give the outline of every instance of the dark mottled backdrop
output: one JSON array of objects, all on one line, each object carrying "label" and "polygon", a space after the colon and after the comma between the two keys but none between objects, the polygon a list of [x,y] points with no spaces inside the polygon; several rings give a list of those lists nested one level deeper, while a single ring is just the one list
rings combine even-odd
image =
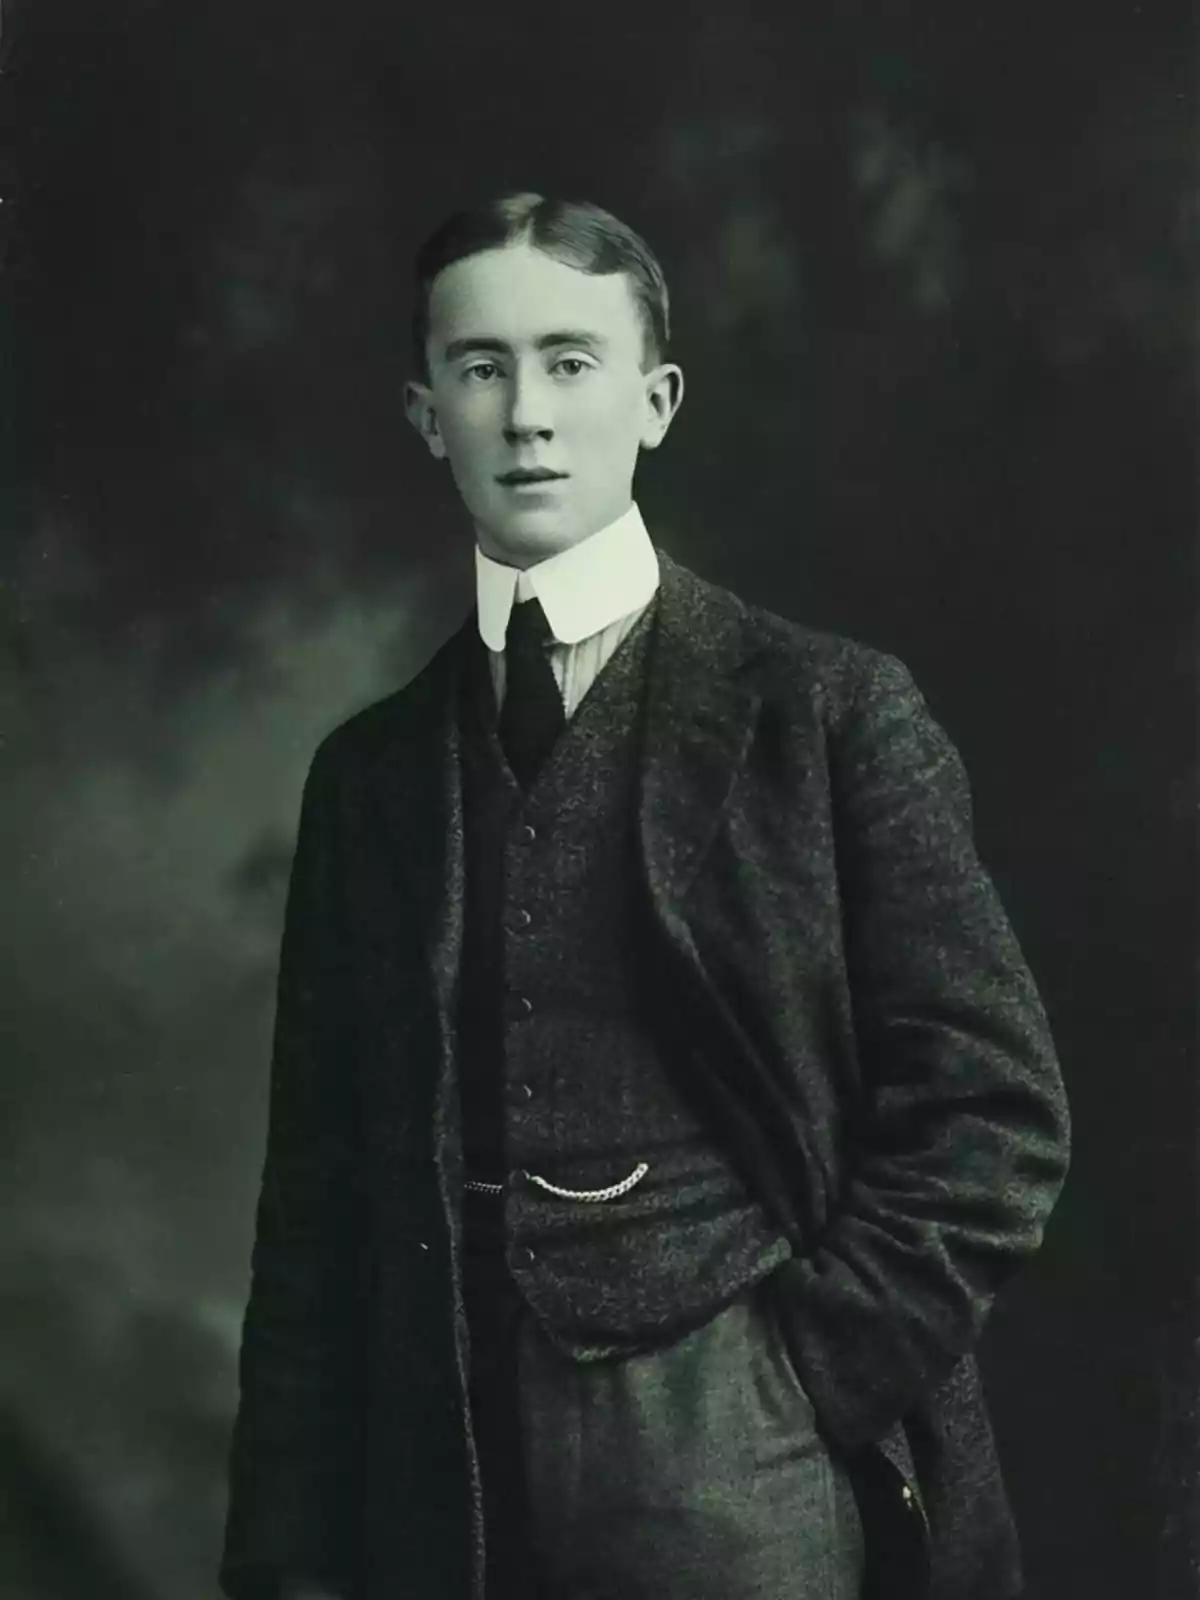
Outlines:
[{"label": "dark mottled backdrop", "polygon": [[1043,1252],[1000,1305],[983,1352],[1036,1598],[1182,1596],[1195,1579],[1196,1312],[1192,634],[1194,603],[1192,44],[1169,4],[1052,7],[1023,0],[926,0],[926,4],[479,6],[185,0],[4,0],[0,102],[4,785],[3,1050],[0,1131],[0,1593],[15,1600],[197,1600],[214,1595],[238,1337],[262,1144],[275,955],[300,786],[312,748],[333,722],[409,678],[469,604],[469,534],[448,485],[401,419],[408,255],[449,206],[500,183],[593,196],[648,233],[672,280],[688,398],[667,447],[644,467],[638,495],[656,539],[703,573],[798,619],[861,636],[904,657],[962,748],[974,781],[980,841],[1044,990],[1076,1109],[1075,1167]]}]

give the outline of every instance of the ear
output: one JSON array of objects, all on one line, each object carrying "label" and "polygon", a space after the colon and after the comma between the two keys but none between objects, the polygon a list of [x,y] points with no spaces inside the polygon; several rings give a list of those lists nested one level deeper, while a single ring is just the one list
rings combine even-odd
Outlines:
[{"label": "ear", "polygon": [[439,428],[431,390],[427,385],[416,381],[410,381],[405,384],[405,409],[408,420],[425,441],[432,455],[439,460],[446,457],[446,447]]},{"label": "ear", "polygon": [[655,449],[662,441],[682,401],[684,390],[683,370],[675,363],[664,363],[646,374],[645,383],[646,414],[640,442],[644,449]]}]

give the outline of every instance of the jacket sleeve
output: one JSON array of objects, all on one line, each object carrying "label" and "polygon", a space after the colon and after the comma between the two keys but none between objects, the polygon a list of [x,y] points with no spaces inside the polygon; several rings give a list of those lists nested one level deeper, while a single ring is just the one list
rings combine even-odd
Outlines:
[{"label": "jacket sleeve", "polygon": [[314,757],[306,780],[287,897],[279,962],[266,1143],[239,1363],[240,1394],[229,1459],[229,1498],[219,1582],[224,1595],[246,1600],[275,1595],[284,1570],[296,1570],[341,1588],[357,1494],[362,1405],[357,1379],[364,1366],[360,1342],[367,1252],[358,1169],[356,1105],[344,1006],[335,775],[327,740]]},{"label": "jacket sleeve", "polygon": [[997,892],[975,853],[969,785],[961,759],[900,660],[863,649],[847,711],[828,736],[846,965],[865,1091],[860,1125],[851,1130],[846,1183],[815,1250],[783,1264],[779,1287],[802,1376],[831,1435],[848,1452],[874,1441],[940,1384],[977,1339],[999,1286],[1038,1246],[1068,1169],[1069,1111],[1047,1017]]}]

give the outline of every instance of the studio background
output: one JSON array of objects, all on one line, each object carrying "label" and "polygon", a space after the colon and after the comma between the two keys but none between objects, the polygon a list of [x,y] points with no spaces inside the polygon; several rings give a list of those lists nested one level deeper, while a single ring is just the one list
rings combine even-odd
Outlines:
[{"label": "studio background", "polygon": [[1194,1593],[1197,1555],[1194,567],[1192,46],[1182,8],[1117,4],[1073,14],[1025,0],[725,8],[696,4],[420,8],[247,0],[6,0],[0,60],[3,835],[11,862],[0,929],[0,1594],[27,1600],[214,1600],[239,1333],[263,1146],[275,963],[301,784],[313,749],[332,724],[410,679],[471,605],[471,534],[449,484],[403,421],[409,259],[449,208],[503,185],[595,198],[644,232],[665,263],[688,394],[666,445],[642,465],[636,492],[653,537],[698,572],[803,623],[855,635],[904,659],[964,755],[974,790],[978,837],[1050,1011],[1075,1114],[1074,1166],[1042,1252],[1000,1300],[981,1353],[1034,1600]]}]

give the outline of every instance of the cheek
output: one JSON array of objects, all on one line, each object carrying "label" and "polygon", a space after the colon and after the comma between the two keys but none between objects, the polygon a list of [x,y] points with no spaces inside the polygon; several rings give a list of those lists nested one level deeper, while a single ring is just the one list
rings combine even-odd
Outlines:
[{"label": "cheek", "polygon": [[486,427],[476,411],[464,411],[460,410],[441,416],[441,429],[443,440],[452,459],[468,470],[485,450]]},{"label": "cheek", "polygon": [[575,418],[579,434],[599,451],[609,454],[618,451],[623,451],[635,444],[640,437],[641,419],[637,396],[608,394],[581,408]]}]

